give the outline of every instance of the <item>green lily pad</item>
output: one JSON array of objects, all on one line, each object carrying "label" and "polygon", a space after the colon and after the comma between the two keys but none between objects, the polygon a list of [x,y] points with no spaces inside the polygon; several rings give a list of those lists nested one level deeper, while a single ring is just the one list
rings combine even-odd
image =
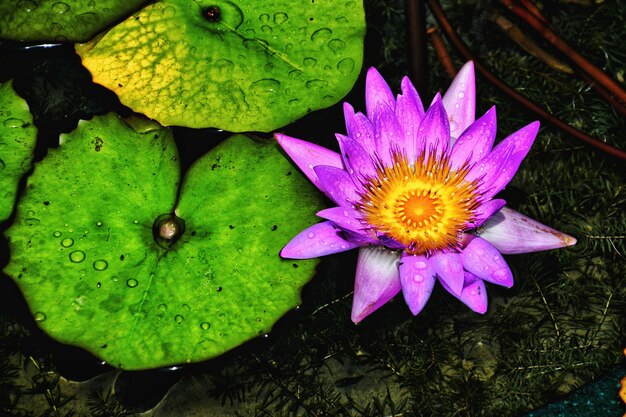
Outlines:
[{"label": "green lily pad", "polygon": [[125,105],[166,125],[178,125],[196,128],[215,127],[230,131],[270,131],[285,125],[314,110],[327,107],[337,102],[350,91],[361,69],[365,24],[363,7],[361,1],[318,1],[266,0],[233,2],[220,0],[162,0],[148,6],[113,28],[103,36],[76,48],[86,67],[91,71],[94,81],[114,91]]},{"label": "green lily pad", "polygon": [[115,22],[127,16],[148,1],[145,0],[2,0],[0,4],[0,38],[18,41],[25,41],[29,42],[38,41],[87,41],[96,34]]},{"label": "green lily pad", "polygon": [[34,126],[28,103],[13,91],[12,82],[0,83],[0,218],[0,222],[4,221],[11,215],[15,201],[18,183],[24,173],[30,170],[33,157],[33,149],[36,142],[37,130]]},{"label": "green lily pad", "polygon": [[[292,167],[273,142],[257,142],[245,136],[232,136],[200,159],[187,172],[178,204],[176,200],[180,175],[177,154],[170,130],[142,128],[141,134],[112,114],[81,123],[75,132],[62,136],[62,145],[37,164],[27,184],[27,191],[18,205],[15,224],[7,230],[12,259],[5,270],[20,287],[38,324],[56,340],[85,348],[117,368],[140,369],[204,360],[218,355],[258,335],[268,332],[275,321],[300,302],[300,288],[313,276],[316,261],[290,261],[279,258],[279,250],[304,227],[314,221],[314,214],[321,206],[307,181]],[[184,222],[184,232],[177,241],[155,241],[152,224],[161,214],[172,217],[173,210]],[[164,222],[158,230],[167,231],[172,222]]]}]

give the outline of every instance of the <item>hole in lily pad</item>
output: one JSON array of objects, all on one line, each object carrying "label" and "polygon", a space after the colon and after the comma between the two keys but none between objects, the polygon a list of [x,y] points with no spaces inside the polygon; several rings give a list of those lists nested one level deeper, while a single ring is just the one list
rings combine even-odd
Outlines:
[{"label": "hole in lily pad", "polygon": [[155,240],[158,245],[165,249],[169,248],[183,235],[185,228],[185,223],[183,219],[172,213],[166,213],[158,216],[153,225],[153,235]]}]

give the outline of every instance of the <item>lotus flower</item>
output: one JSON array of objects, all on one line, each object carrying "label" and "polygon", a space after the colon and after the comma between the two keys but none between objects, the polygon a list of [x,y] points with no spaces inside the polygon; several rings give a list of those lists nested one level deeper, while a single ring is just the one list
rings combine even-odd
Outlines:
[{"label": "lotus flower", "polygon": [[443,97],[438,93],[426,112],[416,90],[406,76],[401,83],[402,93],[395,98],[386,82],[374,67],[368,70],[366,82],[366,115],[355,112],[352,106],[344,104],[347,135],[337,134],[340,154],[318,145],[277,133],[278,142],[308,178],[338,206],[317,212],[324,221],[308,228],[297,235],[281,250],[281,257],[293,259],[311,258],[359,248],[351,319],[357,323],[383,305],[401,291],[411,312],[416,315],[424,308],[437,280],[451,294],[477,313],[487,311],[487,296],[484,281],[510,288],[513,284],[512,273],[502,255],[539,251],[573,245],[577,240],[506,207],[503,199],[494,198],[512,178],[536,137],[540,123],[533,122],[513,133],[493,147],[496,131],[496,111],[494,106],[475,121],[475,83],[473,62],[467,62],[460,71]]}]

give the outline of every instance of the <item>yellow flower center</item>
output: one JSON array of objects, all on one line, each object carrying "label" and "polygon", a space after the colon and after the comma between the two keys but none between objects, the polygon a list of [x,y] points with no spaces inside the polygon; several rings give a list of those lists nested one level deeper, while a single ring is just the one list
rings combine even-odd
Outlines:
[{"label": "yellow flower center", "polygon": [[477,190],[477,181],[469,181],[465,179],[470,167],[466,165],[457,170],[453,170],[450,165],[449,154],[439,158],[432,150],[427,156],[424,152],[412,165],[404,154],[395,153],[392,158],[393,163],[390,167],[378,162],[376,176],[364,180],[365,191],[357,207],[363,215],[363,220],[377,232],[395,240],[406,246],[406,251],[412,254],[422,254],[429,255],[440,250],[459,248],[461,234],[474,220],[474,211],[479,205],[479,194]]}]

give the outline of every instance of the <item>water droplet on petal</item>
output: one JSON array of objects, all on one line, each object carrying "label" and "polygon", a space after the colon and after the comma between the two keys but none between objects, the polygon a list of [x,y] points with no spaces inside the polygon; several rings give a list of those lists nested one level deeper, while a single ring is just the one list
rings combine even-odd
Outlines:
[{"label": "water droplet on petal", "polygon": [[461,91],[459,91],[457,95],[458,98],[461,99],[465,97],[465,92]]},{"label": "water droplet on petal", "polygon": [[96,260],[93,264],[94,269],[98,271],[102,271],[108,268],[108,263],[104,260]]},{"label": "water droplet on petal", "polygon": [[[66,248],[70,247],[74,244],[74,240],[71,238],[65,238],[60,241],[61,246],[62,246]],[[60,237],[60,232],[58,232],[59,234]]]},{"label": "water droplet on petal", "polygon": [[78,263],[83,262],[86,256],[84,252],[80,250],[77,250],[70,253],[69,256],[70,261],[74,263]]},{"label": "water droplet on petal", "polygon": [[413,279],[416,282],[420,283],[424,281],[424,277],[421,275],[415,275]]},{"label": "water droplet on petal", "polygon": [[137,279],[131,278],[126,281],[126,284],[129,288],[133,288],[137,286],[138,285],[138,281],[136,280]]},{"label": "water droplet on petal", "polygon": [[34,318],[36,322],[42,322],[46,320],[47,316],[42,312],[37,311],[34,315]]},{"label": "water droplet on petal", "polygon": [[316,237],[314,236],[316,236],[314,232],[309,232],[307,236],[308,236],[308,238],[312,239]]},{"label": "water droplet on petal", "polygon": [[422,261],[419,261],[415,263],[415,267],[419,269],[424,269],[428,266],[427,265],[426,263]]},{"label": "water droplet on petal", "polygon": [[494,278],[498,279],[496,280],[501,280],[505,279],[507,275],[506,270],[502,269],[498,269],[500,270],[496,270],[493,274]]}]

